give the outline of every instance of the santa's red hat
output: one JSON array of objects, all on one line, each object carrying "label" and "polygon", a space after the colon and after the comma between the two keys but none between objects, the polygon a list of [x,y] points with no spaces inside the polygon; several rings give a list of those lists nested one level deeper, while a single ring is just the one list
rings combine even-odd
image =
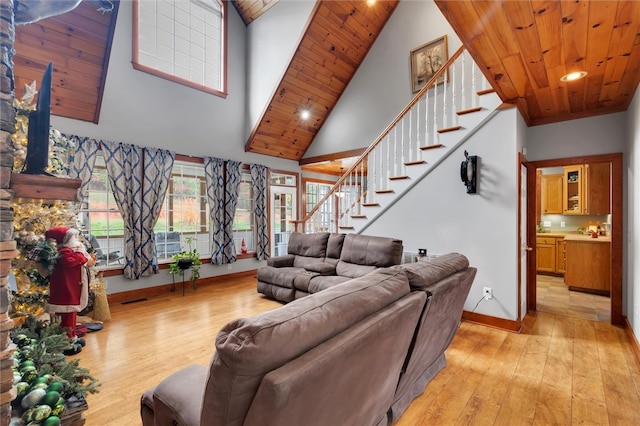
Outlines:
[{"label": "santa's red hat", "polygon": [[58,245],[62,245],[66,244],[73,235],[78,235],[79,231],[73,228],[61,227],[53,227],[45,232],[45,238],[50,239],[54,239]]}]

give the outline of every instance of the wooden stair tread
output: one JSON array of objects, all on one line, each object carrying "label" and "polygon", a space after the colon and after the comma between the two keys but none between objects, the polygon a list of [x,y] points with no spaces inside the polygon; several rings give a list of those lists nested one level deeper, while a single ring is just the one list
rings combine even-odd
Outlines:
[{"label": "wooden stair tread", "polygon": [[377,194],[391,193],[395,192],[391,189],[385,189],[383,190],[376,190],[375,193]]},{"label": "wooden stair tread", "polygon": [[350,215],[351,218],[366,218],[366,215],[360,214],[353,214],[355,215]]},{"label": "wooden stair tread", "polygon": [[458,125],[459,126],[448,127],[450,128],[445,128],[437,130],[437,132],[441,134],[443,133],[460,130],[463,127]]},{"label": "wooden stair tread", "polygon": [[459,111],[455,114],[459,115],[463,115],[475,112],[481,111],[483,108],[480,106],[472,108],[471,108]]},{"label": "wooden stair tread", "polygon": [[480,96],[492,93],[493,93],[496,91],[492,88],[488,88],[490,89],[487,89],[480,91],[477,92],[477,95]]},{"label": "wooden stair tread", "polygon": [[399,176],[392,176],[387,179],[391,180],[401,180],[410,178],[406,175],[403,175]]},{"label": "wooden stair tread", "polygon": [[426,161],[424,160],[415,160],[417,161],[404,162],[404,165],[407,166],[422,164],[426,164]]},{"label": "wooden stair tread", "polygon": [[365,207],[379,207],[379,203],[363,203],[362,206]]},{"label": "wooden stair tread", "polygon": [[435,145],[430,145],[422,146],[421,145],[420,150],[425,150],[439,148],[443,147],[443,145],[441,144],[433,144]]}]

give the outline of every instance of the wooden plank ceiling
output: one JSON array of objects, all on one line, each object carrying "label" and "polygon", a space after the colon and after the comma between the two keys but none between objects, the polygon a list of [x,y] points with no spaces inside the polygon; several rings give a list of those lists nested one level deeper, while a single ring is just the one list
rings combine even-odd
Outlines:
[{"label": "wooden plank ceiling", "polygon": [[[439,8],[490,81],[503,101],[514,103],[529,126],[623,111],[629,106],[640,80],[640,1],[606,0],[593,1],[579,0],[564,1],[548,0],[505,0],[491,1],[469,0],[435,0]],[[560,79],[563,75],[576,71],[587,71],[587,76],[580,80],[564,83]]]},{"label": "wooden plank ceiling", "polygon": [[13,58],[16,98],[22,98],[24,86],[35,80],[39,91],[43,73],[49,62],[53,62],[53,71],[51,101],[51,110],[54,115],[98,123],[100,107],[119,2],[114,2],[114,11],[103,14],[96,4],[85,1],[71,11],[61,15],[47,18],[28,25],[17,26],[14,47],[16,52]]},{"label": "wooden plank ceiling", "polygon": [[[504,101],[515,103],[528,125],[542,124],[626,110],[640,81],[640,1],[618,0],[585,1],[527,0],[435,0],[438,6]],[[246,144],[247,151],[300,160],[399,1],[378,1],[372,5],[362,1],[322,1],[317,4],[283,78]],[[15,57],[16,96],[21,98],[24,85],[34,80],[39,83],[48,61],[54,61],[52,114],[98,123],[101,101],[118,4],[113,13],[101,14],[94,3],[84,1],[79,7],[68,13],[16,28]],[[251,23],[279,0],[232,0],[246,25]],[[561,75],[582,68],[588,72],[587,78],[571,83],[560,83]],[[305,107],[311,109],[311,118],[304,122],[297,114]]]},{"label": "wooden plank ceiling", "polygon": [[[254,128],[245,146],[246,151],[295,160],[301,159],[363,60],[372,45],[398,4],[398,0],[369,3],[368,1],[320,1],[316,3],[299,45],[260,119]],[[311,112],[308,119],[301,118],[300,114],[304,110]]]}]

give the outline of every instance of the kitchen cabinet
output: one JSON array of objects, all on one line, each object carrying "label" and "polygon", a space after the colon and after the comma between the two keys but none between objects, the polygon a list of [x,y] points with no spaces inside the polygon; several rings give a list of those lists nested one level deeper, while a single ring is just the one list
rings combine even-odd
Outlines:
[{"label": "kitchen cabinet", "polygon": [[563,213],[569,215],[581,215],[584,211],[584,204],[585,200],[583,195],[584,183],[584,169],[583,165],[565,166],[564,168],[563,191]]},{"label": "kitchen cabinet", "polygon": [[565,274],[566,257],[565,250],[565,241],[564,237],[560,238],[556,238],[556,273],[561,274]]},{"label": "kitchen cabinet", "polygon": [[566,261],[565,284],[572,290],[606,295],[610,295],[610,280],[611,246],[609,238],[597,238],[593,239],[584,235],[582,238],[567,238],[565,242],[566,256]]},{"label": "kitchen cabinet", "polygon": [[542,201],[542,214],[563,214],[563,182],[564,174],[550,174],[548,175],[542,175],[541,185],[542,189],[541,193]]},{"label": "kitchen cabinet", "polygon": [[583,192],[587,200],[584,209],[584,214],[610,214],[610,181],[611,177],[610,168],[610,163],[606,162],[604,163],[592,163],[584,165],[584,170],[585,176]]},{"label": "kitchen cabinet", "polygon": [[563,213],[569,215],[585,215],[606,214],[610,214],[610,164],[605,162],[603,163],[593,163],[581,165],[568,166],[564,167],[564,176],[562,200],[563,200]]},{"label": "kitchen cabinet", "polygon": [[542,237],[538,236],[536,239],[536,251],[537,271],[539,272],[556,273],[557,270],[556,265],[557,260],[556,247],[556,237]]}]

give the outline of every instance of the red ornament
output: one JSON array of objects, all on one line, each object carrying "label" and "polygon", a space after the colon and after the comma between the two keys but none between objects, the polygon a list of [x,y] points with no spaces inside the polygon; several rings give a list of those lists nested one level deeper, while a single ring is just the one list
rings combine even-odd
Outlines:
[{"label": "red ornament", "polygon": [[243,237],[241,244],[241,252],[242,254],[246,254],[248,250],[247,251],[247,247],[244,239]]}]

